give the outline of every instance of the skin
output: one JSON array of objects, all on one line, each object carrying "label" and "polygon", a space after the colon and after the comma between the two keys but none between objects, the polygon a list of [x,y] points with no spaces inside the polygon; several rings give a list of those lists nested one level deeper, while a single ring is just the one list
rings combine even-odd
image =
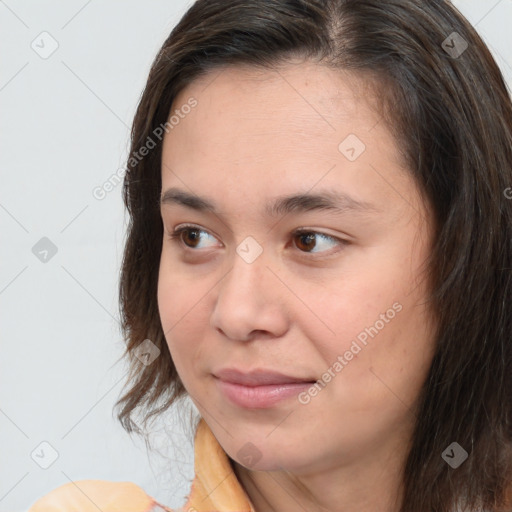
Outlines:
[{"label": "skin", "polygon": [[[170,352],[184,386],[226,453],[233,459],[235,472],[258,512],[335,511],[392,512],[400,499],[402,471],[414,424],[416,399],[427,375],[434,351],[434,323],[424,302],[428,289],[422,270],[432,242],[432,216],[401,157],[400,149],[376,109],[375,96],[364,78],[305,62],[289,62],[272,71],[246,67],[227,67],[197,79],[180,92],[172,108],[180,108],[192,95],[199,104],[164,137],[162,159],[162,191],[175,187],[209,198],[219,205],[217,214],[198,212],[180,205],[166,204],[161,207],[164,230],[158,288],[159,311]],[[228,367],[269,369],[293,376],[320,379],[330,367],[334,377],[305,405],[294,396],[264,409],[242,408],[230,402],[218,388],[213,372]],[[294,212],[273,219],[263,216],[263,206],[268,199],[291,193],[316,192],[322,189],[335,190],[372,204],[379,213],[346,211],[338,216],[328,211]],[[374,325],[396,302],[403,308],[365,346],[337,373],[331,367],[364,329]],[[351,133],[365,143],[366,149],[354,162],[347,159],[337,147]],[[249,235],[259,242],[263,252],[250,264],[237,254],[236,248]],[[168,233],[188,222],[200,228],[200,240],[186,233],[180,241],[168,239]],[[250,440],[262,456],[255,465],[246,465],[237,452]],[[320,234],[308,244],[292,233],[303,226]],[[349,241],[345,245],[321,234]]]}]

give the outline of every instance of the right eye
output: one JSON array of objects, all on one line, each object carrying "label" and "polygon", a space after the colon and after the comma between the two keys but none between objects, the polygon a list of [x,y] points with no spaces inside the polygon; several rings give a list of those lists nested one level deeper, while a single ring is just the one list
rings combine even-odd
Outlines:
[{"label": "right eye", "polygon": [[188,249],[196,250],[199,247],[195,244],[201,239],[201,233],[205,233],[212,238],[214,237],[204,230],[196,226],[192,225],[185,225],[175,230],[171,233],[166,234],[170,240]]}]

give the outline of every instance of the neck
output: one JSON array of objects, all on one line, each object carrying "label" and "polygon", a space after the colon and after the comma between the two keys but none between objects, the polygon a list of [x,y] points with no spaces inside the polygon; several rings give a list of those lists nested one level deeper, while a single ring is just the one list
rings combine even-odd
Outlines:
[{"label": "neck", "polygon": [[320,471],[306,474],[296,474],[285,470],[259,471],[252,471],[232,460],[233,469],[257,512],[295,512],[304,510],[310,512],[394,512],[399,509],[402,490],[402,471],[405,455],[404,451],[390,450],[386,453],[379,453],[375,451],[341,466],[327,467]]}]

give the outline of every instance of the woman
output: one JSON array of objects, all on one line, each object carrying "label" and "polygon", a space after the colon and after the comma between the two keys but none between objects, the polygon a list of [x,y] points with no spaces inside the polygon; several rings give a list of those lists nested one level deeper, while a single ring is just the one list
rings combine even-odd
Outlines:
[{"label": "woman", "polygon": [[[134,120],[123,195],[130,219],[119,289],[131,374],[118,417],[128,432],[139,431],[132,418],[137,410],[146,420],[169,408],[179,398],[188,394],[201,414],[195,438],[195,479],[182,511],[277,511],[453,512],[459,510],[497,512],[512,510],[512,308],[512,200],[512,103],[502,76],[482,39],[450,3],[437,0],[197,0],[170,34],[154,63]],[[82,481],[60,487],[34,505],[31,510],[170,510],[130,483]]]}]

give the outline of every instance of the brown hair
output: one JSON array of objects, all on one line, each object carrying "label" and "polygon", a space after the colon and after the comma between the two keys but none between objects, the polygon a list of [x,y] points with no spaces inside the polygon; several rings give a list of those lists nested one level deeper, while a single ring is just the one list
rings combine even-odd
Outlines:
[{"label": "brown hair", "polygon": [[[118,418],[127,432],[141,432],[132,418],[135,411],[145,412],[144,424],[186,394],[169,353],[157,309],[157,285],[163,229],[159,206],[161,190],[161,141],[142,159],[137,152],[167,121],[175,97],[188,83],[210,71],[227,65],[250,65],[268,68],[295,58],[308,59],[320,64],[371,76],[376,85],[387,83],[381,106],[422,193],[427,197],[435,215],[436,231],[429,267],[433,285],[429,299],[437,320],[436,353],[418,400],[418,418],[404,471],[404,495],[400,512],[447,512],[465,504],[472,510],[500,511],[512,509],[507,489],[512,479],[512,201],[506,191],[512,187],[512,108],[510,96],[500,70],[477,32],[449,2],[441,0],[197,0],[174,28],[155,59],[133,121],[130,152],[123,192],[130,219],[121,272],[119,295],[122,325],[130,369],[127,392],[117,401]],[[454,470],[440,456],[454,440],[469,452],[469,459]],[[150,339],[162,352],[150,365],[141,364],[133,353],[144,339]]]}]

